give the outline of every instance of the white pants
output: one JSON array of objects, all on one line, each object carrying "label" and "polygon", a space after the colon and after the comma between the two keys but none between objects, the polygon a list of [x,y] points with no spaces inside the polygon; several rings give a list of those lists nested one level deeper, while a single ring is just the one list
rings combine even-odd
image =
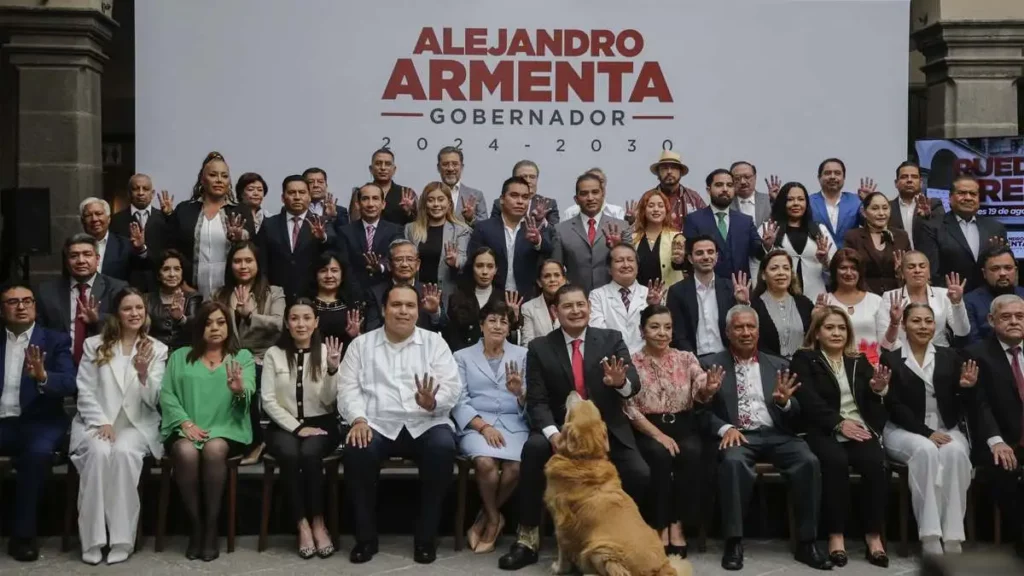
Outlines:
[{"label": "white pants", "polygon": [[909,485],[914,513],[919,527],[919,538],[939,537],[946,541],[963,541],[965,537],[963,520],[966,512],[967,492],[971,482],[972,468],[967,440],[959,430],[938,430],[952,437],[952,441],[939,448],[928,438],[905,430],[887,423],[883,435],[886,452],[891,458],[908,466],[909,476]]},{"label": "white pants", "polygon": [[81,478],[78,497],[79,531],[83,552],[91,548],[108,544],[107,533],[109,529],[109,544],[134,546],[140,504],[137,489],[144,457],[150,451],[143,435],[133,427],[129,426],[115,432],[115,443],[99,439],[92,430],[70,457]]}]

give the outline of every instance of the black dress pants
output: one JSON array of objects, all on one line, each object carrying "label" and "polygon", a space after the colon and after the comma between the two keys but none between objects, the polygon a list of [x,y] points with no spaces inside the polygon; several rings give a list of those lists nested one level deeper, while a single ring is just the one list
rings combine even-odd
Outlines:
[{"label": "black dress pants", "polygon": [[647,419],[661,431],[675,441],[681,451],[674,457],[662,444],[645,434],[637,433],[636,440],[639,451],[650,468],[650,485],[644,511],[649,524],[658,531],[680,521],[687,528],[699,526],[701,506],[701,489],[703,485],[701,465],[702,455],[702,440],[694,426],[695,419],[692,412],[682,412],[677,414],[657,414],[647,415]]},{"label": "black dress pants", "polygon": [[992,487],[993,495],[1001,511],[1003,517],[1011,519],[1012,525],[1010,537],[1024,542],[1024,448],[1018,446],[1014,448],[1018,464],[1017,470],[1008,471],[1000,467],[992,466],[992,459],[990,455],[986,464],[989,468],[988,472],[992,481]]},{"label": "black dress pants", "polygon": [[324,482],[323,459],[337,448],[341,439],[337,416],[332,414],[306,419],[300,428],[321,428],[328,434],[302,437],[281,428],[272,422],[267,428],[265,436],[267,453],[275,458],[280,469],[281,483],[288,498],[288,505],[293,521],[297,523],[304,518],[309,520],[324,515]]},{"label": "black dress pants", "polygon": [[453,429],[444,423],[429,429],[414,439],[405,427],[393,441],[374,431],[369,445],[365,448],[346,446],[343,452],[343,461],[346,478],[346,491],[354,518],[354,534],[357,543],[368,543],[377,539],[376,516],[377,491],[381,461],[391,457],[411,458],[418,464],[420,488],[420,513],[415,525],[414,540],[415,545],[435,545],[442,505],[453,476],[453,468],[456,456],[456,444]]},{"label": "black dress pants", "polygon": [[[546,480],[543,469],[553,454],[549,440],[541,432],[532,432],[523,448],[520,470],[519,492],[520,504],[520,525],[527,527],[535,527],[540,524]],[[624,444],[613,434],[609,434],[610,453],[609,458],[618,471],[624,490],[638,505],[642,507],[643,498],[650,481],[650,469],[638,450],[632,449]]]},{"label": "black dress pants", "polygon": [[822,513],[827,534],[840,534],[845,532],[847,518],[851,507],[850,488],[850,466],[861,476],[861,484],[864,497],[861,507],[865,533],[881,533],[884,522],[889,484],[889,478],[884,451],[877,437],[862,442],[854,441],[839,442],[834,436],[808,434],[805,440],[820,461],[822,482]]}]

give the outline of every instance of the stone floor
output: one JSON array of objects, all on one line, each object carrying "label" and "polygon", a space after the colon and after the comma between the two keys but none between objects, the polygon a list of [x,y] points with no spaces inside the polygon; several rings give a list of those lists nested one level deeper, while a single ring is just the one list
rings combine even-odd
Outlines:
[{"label": "stone floor", "polygon": [[[443,539],[436,563],[426,566],[413,563],[411,538],[407,536],[384,536],[381,540],[381,550],[371,563],[351,565],[346,559],[352,542],[346,538],[342,552],[327,560],[315,559],[303,561],[293,552],[294,539],[282,536],[271,538],[271,548],[262,553],[256,552],[256,537],[240,537],[235,554],[223,553],[216,562],[187,561],[184,557],[185,538],[172,539],[166,551],[157,555],[152,549],[152,538],[147,539],[145,550],[133,556],[128,562],[114,566],[89,566],[82,563],[77,553],[62,554],[59,550],[59,539],[46,539],[39,562],[19,565],[0,551],[0,575],[12,576],[32,573],[63,576],[88,574],[154,576],[184,574],[213,574],[234,575],[257,574],[261,576],[292,575],[339,575],[406,574],[413,576],[510,574],[497,569],[497,558],[512,541],[508,535],[502,539],[502,549],[491,554],[476,555],[468,551],[453,553],[451,538]],[[793,561],[782,540],[746,542],[746,567],[740,574],[752,576],[775,575],[821,574]],[[916,574],[918,570],[917,559],[894,556],[889,571],[867,565],[861,549],[851,549],[851,563],[839,572],[844,576],[854,576],[874,574],[892,576]],[[690,555],[697,576],[729,574],[720,568],[721,542],[709,542],[708,553]],[[548,567],[553,559],[553,543],[545,542],[544,554],[540,563],[517,573],[525,575],[549,574]],[[1002,556],[1009,551],[982,547],[982,551]]]}]

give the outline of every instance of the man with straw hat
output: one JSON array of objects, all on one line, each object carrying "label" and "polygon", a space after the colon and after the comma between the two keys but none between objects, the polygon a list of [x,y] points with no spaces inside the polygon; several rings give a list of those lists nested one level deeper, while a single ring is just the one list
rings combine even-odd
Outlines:
[{"label": "man with straw hat", "polygon": [[[681,231],[686,215],[692,212],[706,207],[707,203],[703,200],[697,191],[686,187],[681,184],[681,179],[688,174],[689,170],[688,166],[682,162],[680,154],[669,150],[663,150],[659,159],[650,166],[651,173],[658,177],[659,181],[658,189],[670,199],[670,224],[672,228]],[[633,208],[634,202],[628,207]]]}]

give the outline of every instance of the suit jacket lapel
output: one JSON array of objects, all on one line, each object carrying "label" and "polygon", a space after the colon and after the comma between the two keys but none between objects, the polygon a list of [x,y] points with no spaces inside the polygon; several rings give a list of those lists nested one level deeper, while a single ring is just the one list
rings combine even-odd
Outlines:
[{"label": "suit jacket lapel", "polygon": [[[971,254],[973,260],[973,253],[967,240],[959,224],[959,222],[955,213],[949,212],[946,216],[946,222],[947,226],[945,227],[952,238],[969,254]],[[979,244],[981,244],[981,231],[979,226]]]},{"label": "suit jacket lapel", "polygon": [[588,394],[592,399],[595,395],[593,393],[595,387],[604,385],[602,379],[588,379],[587,377],[592,371],[603,376],[603,372],[600,367],[600,363],[603,358],[601,354],[602,350],[599,348],[601,343],[597,331],[591,327],[587,331],[584,343],[584,383],[588,390]]},{"label": "suit jacket lapel", "polygon": [[[107,287],[104,278],[101,274],[97,274],[91,290],[90,296],[95,299],[98,305],[99,303],[106,298]],[[102,311],[102,305],[101,307],[101,313]]]},{"label": "suit jacket lapel", "polygon": [[496,376],[483,352],[483,346],[480,341],[471,348],[470,357],[479,370],[489,378],[494,384],[503,384],[504,378],[504,372],[500,370],[501,375],[500,379]]},{"label": "suit jacket lapel", "polygon": [[[570,227],[578,234],[584,245],[590,247],[590,244],[587,235],[586,231],[580,218],[578,217],[574,217],[571,222]],[[599,229],[597,233],[600,233]]]},{"label": "suit jacket lapel", "polygon": [[776,374],[771,371],[771,368],[758,353],[758,365],[766,407],[770,409],[774,403],[773,396],[775,389],[775,384]]},{"label": "suit jacket lapel", "polygon": [[571,358],[569,357],[567,345],[565,343],[562,330],[554,330],[548,333],[548,341],[566,376],[570,391],[575,389],[574,379],[571,362]]},{"label": "suit jacket lapel", "polygon": [[692,343],[696,345],[697,332],[699,324],[698,316],[699,312],[696,289],[697,287],[697,281],[694,275],[685,281],[692,284],[692,290],[690,284],[686,285],[682,291],[684,309],[691,312],[686,316],[690,321],[690,330],[696,340]]},{"label": "suit jacket lapel", "polygon": [[727,359],[723,364],[724,372],[723,383],[718,393],[723,395],[723,400],[726,407],[729,423],[736,425],[738,421],[738,399],[737,380],[735,374],[735,364],[730,353]]}]

